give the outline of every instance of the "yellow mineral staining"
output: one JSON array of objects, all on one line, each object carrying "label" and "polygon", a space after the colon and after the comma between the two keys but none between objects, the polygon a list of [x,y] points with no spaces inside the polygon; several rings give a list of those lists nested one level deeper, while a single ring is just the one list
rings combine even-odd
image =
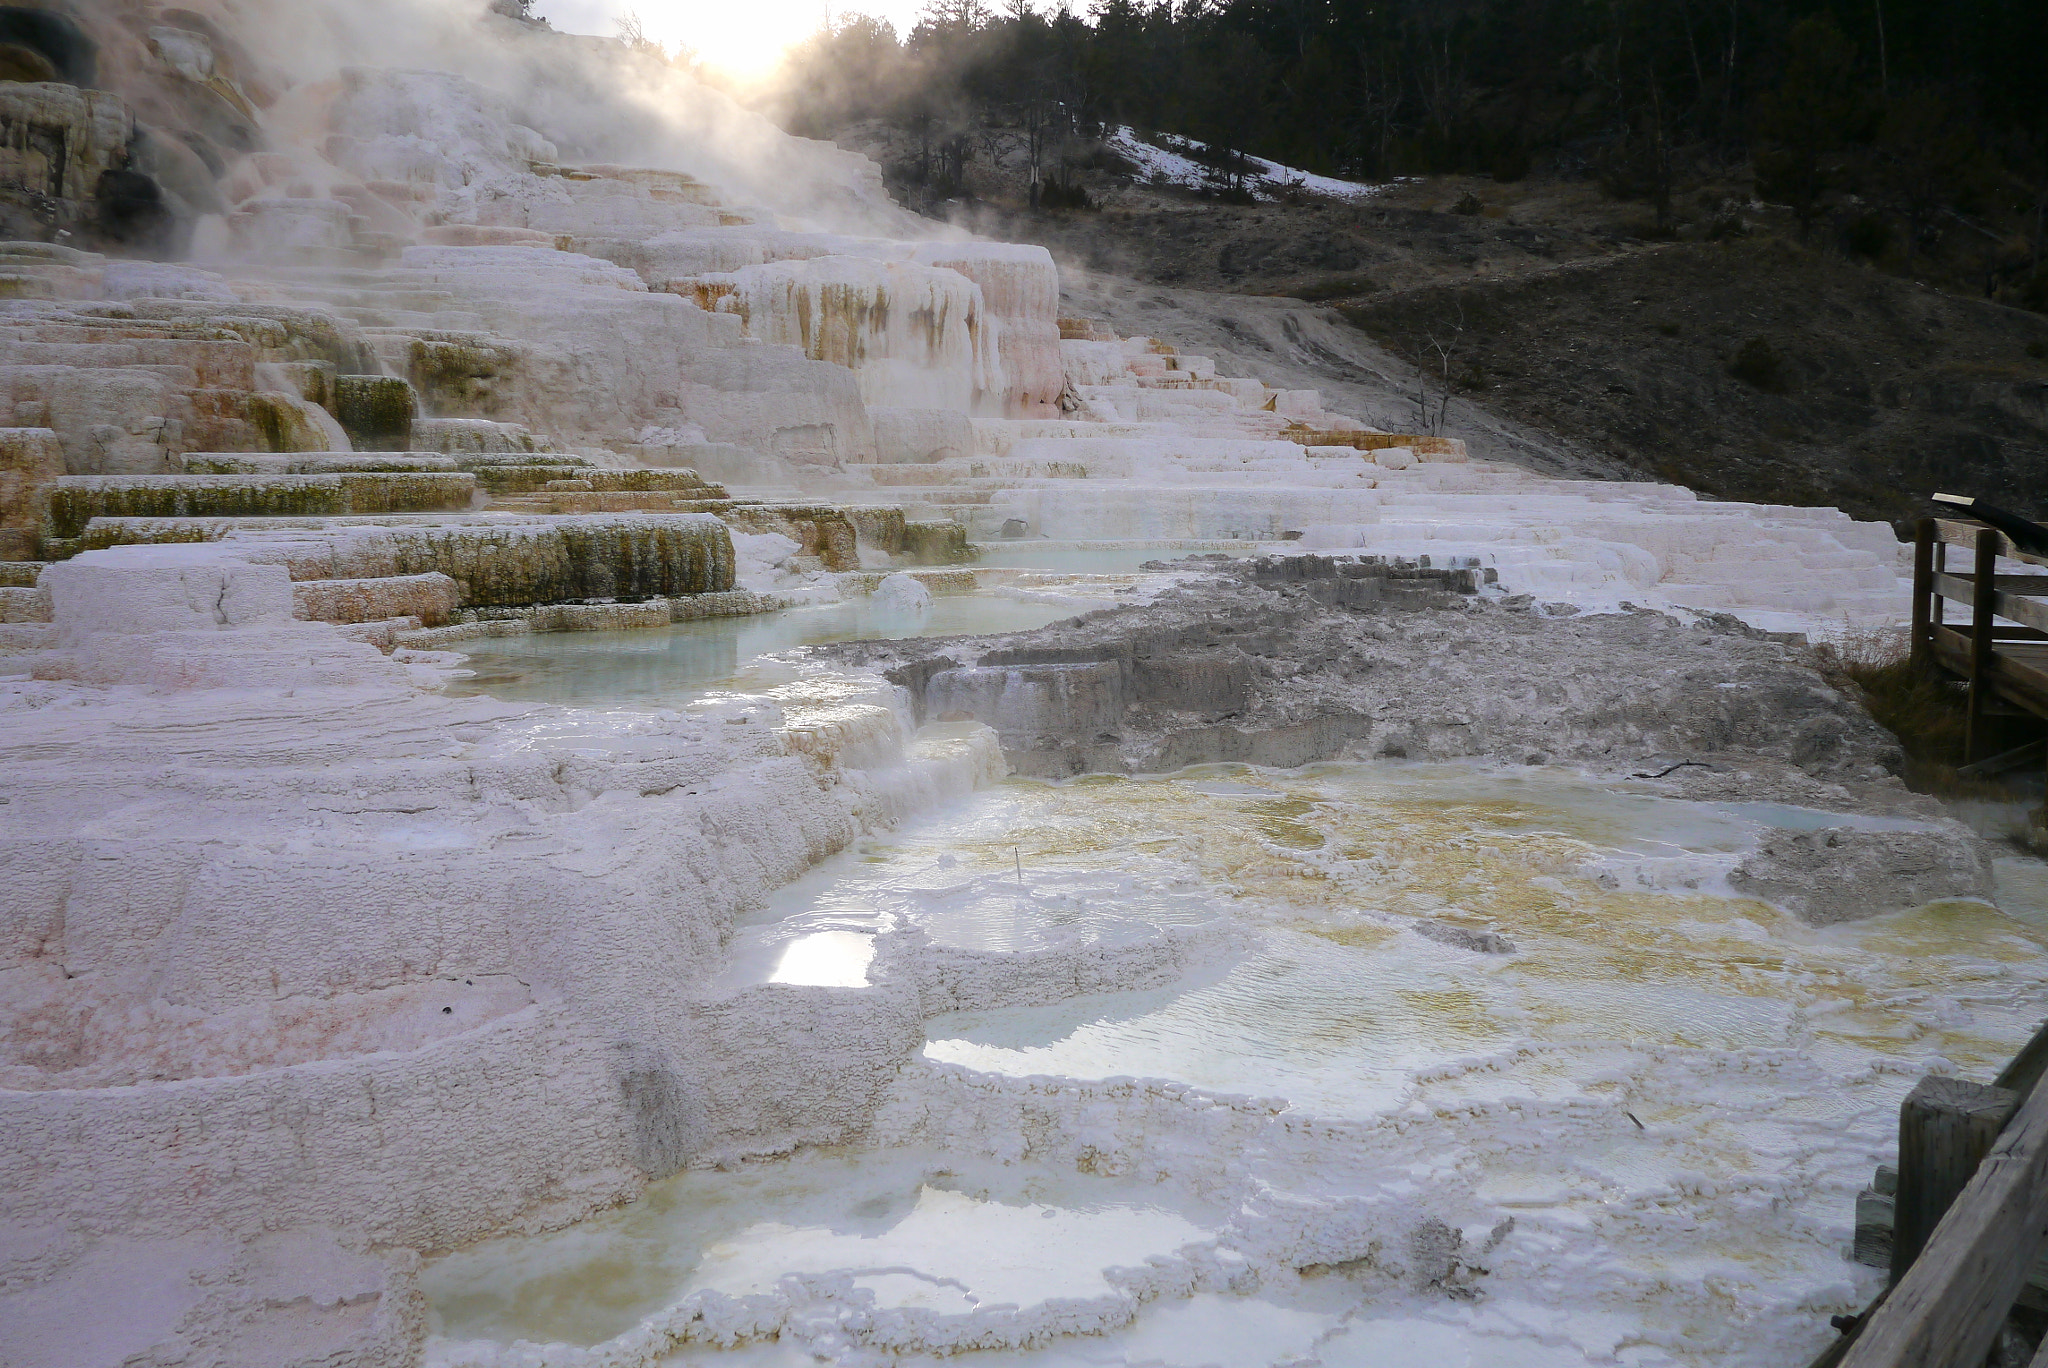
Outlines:
[{"label": "yellow mineral staining", "polygon": [[[1944,903],[1828,929],[1812,929],[1762,904],[1719,893],[1718,876],[1755,827],[1728,811],[1557,780],[1516,785],[1527,797],[1501,796],[1502,785],[1481,776],[1327,764],[1288,774],[1210,766],[1160,780],[1100,775],[1066,784],[1010,780],[1015,821],[1003,835],[952,847],[969,867],[997,871],[1019,860],[1027,870],[1126,868],[1149,883],[1197,886],[1254,916],[1387,964],[1401,985],[1358,1005],[1359,1032],[1383,1031],[1388,1004],[1443,1048],[1466,1052],[1507,1038],[1506,1009],[1521,1032],[1558,1040],[1610,1039],[1718,1049],[1811,1039],[1889,1055],[1937,1048],[1959,1063],[1992,1063],[2009,1044],[1996,1026],[1978,1032],[1957,999],[2006,993],[2015,968],[2048,963],[2048,937],[1982,903]],[[1460,951],[1467,986],[1416,979],[1402,938],[1419,919],[1509,938],[1512,956]],[[1319,1034],[1350,1029],[1320,1017]]]}]

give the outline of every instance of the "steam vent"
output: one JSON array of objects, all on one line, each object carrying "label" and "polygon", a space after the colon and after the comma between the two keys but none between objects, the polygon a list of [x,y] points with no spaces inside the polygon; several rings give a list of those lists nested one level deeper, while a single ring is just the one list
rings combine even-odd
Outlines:
[{"label": "steam vent", "polygon": [[[1132,289],[898,208],[865,157],[786,134],[678,67],[478,0],[53,0],[0,7],[0,886],[0,1361],[16,1368],[959,1365],[1804,1365],[1884,1279],[1850,1258],[1858,1190],[1891,1154],[1899,1097],[1931,1065],[1994,1073],[2041,1017],[2048,877],[1899,780],[1900,749],[1810,643],[1903,624],[1912,548],[1836,510],[1705,501],[1683,487],[1542,474],[1495,423],[1417,432],[1402,370],[1320,310],[1276,300],[1228,346],[1177,343],[1166,296],[1137,336]],[[1342,400],[1301,380],[1333,356],[1353,379]]]}]

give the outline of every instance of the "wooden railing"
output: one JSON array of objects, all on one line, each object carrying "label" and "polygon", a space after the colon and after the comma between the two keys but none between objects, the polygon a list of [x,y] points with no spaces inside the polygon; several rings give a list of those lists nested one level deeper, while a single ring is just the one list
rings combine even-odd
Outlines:
[{"label": "wooden railing", "polygon": [[[1892,1209],[1890,1287],[1818,1358],[1813,1368],[1982,1368],[2024,1289],[2044,1284],[2040,1259],[2048,1242],[2048,1027],[2044,1026],[1990,1085],[1943,1077],[1924,1078],[1901,1104],[1899,1155]],[[1999,560],[2048,569],[2048,557],[2021,551],[1999,530],[1968,519],[1926,519],[1916,535],[1911,637],[1914,660],[1963,678],[1969,686],[1965,774],[1989,774],[2033,759],[2044,750],[2040,741],[1985,759],[1986,719],[2000,712],[2048,713],[2048,574],[1999,573]],[[1970,553],[1968,572],[1949,568],[1951,547]],[[1968,605],[1967,621],[1947,621],[1949,604]],[[2048,1344],[2031,1367],[2048,1368]]]},{"label": "wooden railing", "polygon": [[[2048,557],[2021,551],[2000,531],[1970,520],[1923,519],[1916,538],[1912,617],[1912,648],[1915,659],[1962,677],[1969,685],[1965,763],[1981,761],[1987,730],[1985,719],[1995,711],[2016,708],[2048,719],[2048,601],[2048,574],[2000,574],[1998,560],[2048,568]],[[1971,552],[1971,567],[1967,574],[1949,569],[1951,547]],[[1968,604],[1967,625],[1947,621],[1946,604]]]},{"label": "wooden railing", "polygon": [[[1900,1148],[1891,1287],[1814,1364],[1814,1368],[1982,1368],[2023,1289],[2039,1276],[2038,1262],[2048,1245],[2048,1087],[2041,1082],[2048,1067],[2048,1024],[2044,1026],[1990,1085],[1930,1076],[1913,1090],[1901,1107]],[[2032,1367],[2048,1368],[2048,1344]]]}]

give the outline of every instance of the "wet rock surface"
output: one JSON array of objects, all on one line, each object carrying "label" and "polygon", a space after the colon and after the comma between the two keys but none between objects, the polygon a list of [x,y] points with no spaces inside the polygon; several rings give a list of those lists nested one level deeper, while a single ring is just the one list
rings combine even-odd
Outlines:
[{"label": "wet rock surface", "polygon": [[1738,769],[1747,788],[1884,784],[1900,758],[1896,741],[1813,669],[1806,648],[1713,613],[1681,618],[1645,611],[1547,618],[1525,600],[1475,593],[1475,572],[1317,557],[1266,562],[1170,591],[1150,605],[1096,612],[1034,632],[992,637],[860,643],[823,649],[836,658],[878,667],[910,691],[923,719],[971,717],[994,726],[1019,773],[1057,777],[1090,771],[1153,772],[1220,760],[1289,767],[1336,756],[1425,760],[1482,757],[1517,764],[1563,763],[1632,770],[1695,762],[1671,773],[1673,783],[1710,786]]},{"label": "wet rock surface", "polygon": [[1990,899],[1993,889],[1991,870],[1980,843],[1953,823],[1931,831],[1865,831],[1843,826],[1806,831],[1777,829],[1765,833],[1759,849],[1730,874],[1729,883],[1736,891],[1779,905],[1812,925],[1827,925],[1947,899]]},{"label": "wet rock surface", "polygon": [[1493,931],[1483,931],[1432,919],[1425,919],[1415,923],[1412,929],[1423,937],[1451,947],[1486,954],[1507,955],[1516,953],[1517,947],[1510,938]]}]

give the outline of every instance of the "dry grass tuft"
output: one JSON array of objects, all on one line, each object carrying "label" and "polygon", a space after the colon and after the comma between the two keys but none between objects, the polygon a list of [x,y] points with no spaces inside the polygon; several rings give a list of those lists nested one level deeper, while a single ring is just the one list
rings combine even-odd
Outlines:
[{"label": "dry grass tuft", "polygon": [[[1994,780],[1965,779],[1956,774],[1964,759],[1967,719],[1967,688],[1933,668],[1914,665],[1906,632],[1893,628],[1849,630],[1817,647],[1824,673],[1835,686],[1845,688],[1861,699],[1875,720],[1898,737],[1907,759],[1903,778],[1910,788],[1947,797],[2010,800],[2012,791]],[[2032,735],[2032,728],[2006,742],[1994,741],[1994,750],[2022,743]]]}]

